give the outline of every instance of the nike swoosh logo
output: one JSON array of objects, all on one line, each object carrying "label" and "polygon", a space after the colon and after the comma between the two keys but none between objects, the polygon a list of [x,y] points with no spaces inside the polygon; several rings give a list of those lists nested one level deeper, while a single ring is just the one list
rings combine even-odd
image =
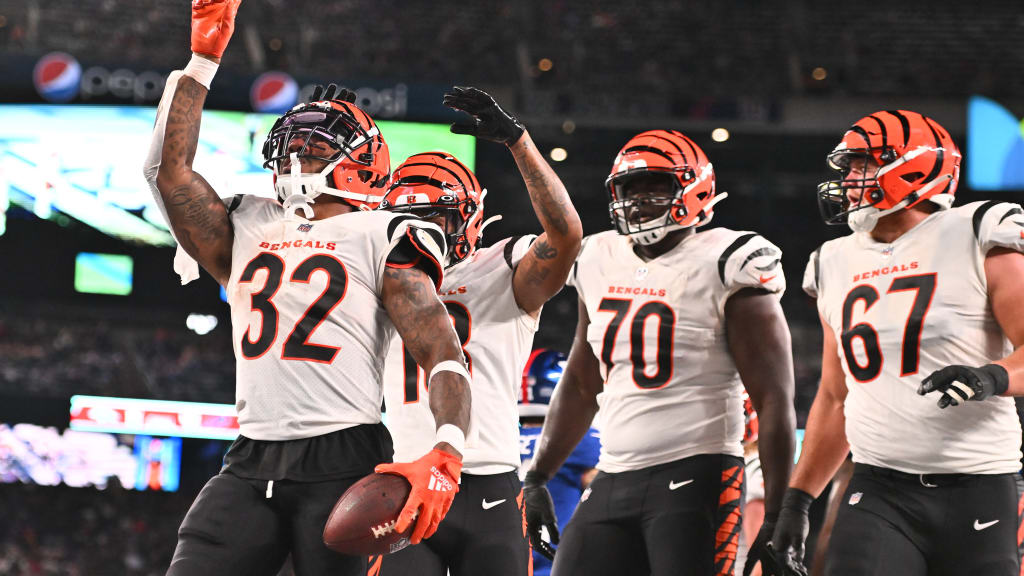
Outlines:
[{"label": "nike swoosh logo", "polygon": [[670,481],[669,488],[671,490],[675,490],[681,487],[689,484],[693,482],[693,479],[689,479],[681,482]]},{"label": "nike swoosh logo", "polygon": [[484,510],[488,510],[497,506],[505,502],[507,499],[496,500],[498,501],[488,502],[485,498],[482,501],[482,507]]},{"label": "nike swoosh logo", "polygon": [[994,525],[1000,521],[998,519],[989,522],[981,523],[976,519],[974,523],[974,530],[979,531],[983,530]]},{"label": "nike swoosh logo", "polygon": [[764,275],[759,275],[759,282],[763,284],[768,282],[774,279],[778,275],[774,275],[767,277],[762,276]]}]

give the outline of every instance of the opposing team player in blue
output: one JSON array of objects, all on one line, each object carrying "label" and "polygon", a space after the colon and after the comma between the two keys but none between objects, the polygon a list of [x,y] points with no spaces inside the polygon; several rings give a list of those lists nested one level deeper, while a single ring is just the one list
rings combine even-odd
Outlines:
[{"label": "opposing team player in blue", "polygon": [[602,442],[598,473],[565,530],[554,559],[553,575],[732,575],[735,570],[743,479],[743,390],[745,386],[760,417],[760,450],[765,479],[765,520],[752,547],[752,561],[770,559],[766,546],[792,465],[795,430],[792,357],[789,331],[778,300],[785,288],[780,249],[758,234],[717,227],[695,232],[712,219],[714,206],[726,196],[716,191],[714,168],[702,150],[689,138],[677,131],[655,130],[634,136],[617,155],[607,181],[610,214],[616,229],[586,237],[569,281],[579,294],[577,333],[562,380],[556,389],[525,485],[529,529],[535,548],[551,553],[540,532],[558,532],[546,486],[598,416]]},{"label": "opposing team player in blue", "polygon": [[[521,475],[525,475],[531,464],[551,397],[562,374],[567,357],[564,353],[549,349],[538,349],[532,354],[524,374],[519,407],[520,425],[520,446],[522,462]],[[600,450],[600,433],[592,427],[586,434],[548,484],[558,522],[558,531],[563,531],[571,516],[597,472],[596,467]],[[549,576],[553,562],[538,550],[533,550],[534,576]]]},{"label": "opposing team player in blue", "polygon": [[[530,354],[543,305],[562,289],[578,252],[582,236],[581,222],[561,182],[521,124],[481,90],[457,87],[443,100],[449,107],[469,114],[451,130],[504,144],[514,156],[543,232],[538,236],[509,237],[485,247],[481,245],[486,193],[471,170],[456,158],[441,151],[413,155],[396,169],[382,208],[414,215],[443,227],[450,247],[440,292],[462,342],[473,379],[472,431],[464,452],[461,489],[446,520],[429,541],[383,557],[380,576],[404,575],[451,576],[529,576],[531,554],[523,517],[522,488],[517,471],[520,464],[517,403],[523,371]],[[385,397],[397,463],[417,458],[436,423],[425,403],[435,395],[400,339],[394,339],[386,359]]]},{"label": "opposing team player in blue", "polygon": [[201,265],[228,293],[237,366],[237,406],[240,435],[227,452],[222,470],[207,483],[183,520],[168,575],[275,575],[290,553],[296,575],[365,576],[368,558],[340,555],[325,548],[321,533],[334,504],[347,487],[392,457],[391,439],[381,421],[383,357],[396,330],[412,355],[427,372],[432,391],[430,407],[436,426],[424,451],[411,463],[389,470],[404,475],[413,487],[396,529],[412,526],[411,542],[431,536],[457,492],[470,408],[469,377],[457,335],[436,292],[444,277],[445,236],[438,227],[409,216],[370,210],[381,201],[390,172],[387,146],[373,119],[348,101],[327,99],[297,106],[276,121],[263,147],[265,165],[273,170],[277,200],[242,194],[225,203],[192,165],[198,144],[202,109],[213,77],[232,32],[239,0],[195,0],[192,4],[192,62],[168,78],[145,171],[181,248]]},{"label": "opposing team player in blue", "polygon": [[1012,397],[1024,394],[1024,217],[1019,205],[991,200],[952,207],[960,173],[961,153],[948,132],[932,118],[908,110],[885,110],[858,119],[827,158],[840,177],[819,185],[819,206],[828,223],[848,225],[853,233],[825,243],[811,255],[804,277],[804,290],[816,299],[823,333],[822,380],[809,414],[802,453],[785,496],[773,540],[779,559],[799,571],[808,529],[807,510],[851,451],[855,469],[840,506],[827,551],[827,575],[862,576],[884,573],[906,576],[1021,575],[1021,514],[1024,492],[1021,476],[1021,429]]}]

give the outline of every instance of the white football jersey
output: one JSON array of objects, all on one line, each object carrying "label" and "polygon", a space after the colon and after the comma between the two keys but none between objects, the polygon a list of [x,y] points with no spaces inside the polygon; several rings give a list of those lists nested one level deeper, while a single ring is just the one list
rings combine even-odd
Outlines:
[{"label": "white football jersey", "polygon": [[727,345],[724,318],[725,303],[730,296],[744,287],[760,288],[781,296],[785,288],[780,249],[755,233],[713,228],[690,235],[671,251],[647,263],[633,252],[631,240],[610,230],[586,238],[568,283],[576,288],[587,309],[590,321],[587,337],[599,361],[605,389],[597,396],[602,443],[598,468],[608,473],[635,470],[700,454],[718,453],[741,456],[744,421],[741,381]]},{"label": "white football jersey", "polygon": [[314,221],[286,219],[281,205],[274,200],[239,195],[229,206],[234,232],[231,275],[226,289],[231,311],[234,349],[237,362],[236,405],[241,435],[258,440],[287,440],[312,437],[361,424],[379,423],[381,416],[383,362],[389,342],[396,331],[379,297],[385,262],[392,249],[411,234],[433,249],[437,262],[443,261],[444,239],[438,227],[406,216],[383,212],[354,212]]},{"label": "white football jersey", "polygon": [[[515,470],[520,462],[518,414],[517,404],[525,366],[531,352],[533,340],[539,321],[518,307],[514,297],[512,281],[514,269],[534,239],[533,235],[503,240],[492,246],[477,250],[471,257],[447,269],[440,293],[462,342],[472,377],[471,429],[463,456],[463,471],[472,474],[494,474]],[[385,395],[388,427],[393,437],[396,462],[413,461],[434,447],[436,425],[429,407],[425,374],[405,349],[399,336],[395,336],[388,354],[385,371]]]},{"label": "white football jersey", "polygon": [[845,406],[846,432],[854,461],[914,473],[1012,473],[1020,469],[1021,429],[1012,398],[998,397],[939,410],[937,393],[922,397],[915,392],[923,379],[934,371],[952,364],[980,366],[1006,356],[1013,350],[994,317],[988,300],[984,262],[987,251],[998,246],[1024,252],[1024,214],[1016,204],[978,202],[934,213],[890,244],[877,242],[866,233],[853,234],[827,242],[811,255],[804,277],[804,290],[817,299],[817,307],[835,334],[848,391]]}]

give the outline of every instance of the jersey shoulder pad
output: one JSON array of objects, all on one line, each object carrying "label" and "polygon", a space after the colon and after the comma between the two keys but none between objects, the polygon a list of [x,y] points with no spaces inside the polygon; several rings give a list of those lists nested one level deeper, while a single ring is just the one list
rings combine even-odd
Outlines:
[{"label": "jersey shoulder pad", "polygon": [[444,265],[447,248],[445,237],[441,229],[436,225],[411,216],[398,214],[388,221],[386,230],[388,242],[386,266],[399,268],[420,267],[430,276],[439,290],[443,279]]},{"label": "jersey shoulder pad", "polygon": [[504,261],[509,268],[514,270],[518,263],[525,255],[536,238],[536,235],[530,234],[510,237],[502,240],[493,246],[494,250],[501,249]]},{"label": "jersey shoulder pad", "polygon": [[820,257],[823,245],[815,249],[810,255],[804,273],[802,281],[802,287],[805,293],[813,298],[817,298],[820,292],[819,286],[821,281],[820,264]]},{"label": "jersey shoulder pad", "polygon": [[992,201],[985,201],[965,205],[960,209],[970,209],[972,230],[983,254],[997,247],[1001,247],[1024,253],[1024,210],[1016,203]]},{"label": "jersey shoulder pad", "polygon": [[723,286],[731,293],[746,287],[759,288],[774,293],[782,293],[785,289],[785,278],[781,264],[782,251],[762,236],[753,232],[740,232],[731,231],[730,237],[723,237],[725,246],[717,260],[718,276]]}]

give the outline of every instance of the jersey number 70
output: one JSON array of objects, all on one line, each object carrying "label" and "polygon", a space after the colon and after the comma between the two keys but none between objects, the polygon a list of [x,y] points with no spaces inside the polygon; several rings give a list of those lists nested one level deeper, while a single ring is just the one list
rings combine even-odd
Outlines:
[{"label": "jersey number 70", "polygon": [[[673,370],[673,360],[674,330],[676,318],[673,309],[661,301],[648,301],[641,305],[634,313],[630,322],[630,358],[634,383],[641,389],[656,389],[665,386],[670,380]],[[606,374],[610,373],[613,365],[612,356],[619,331],[633,303],[633,299],[603,298],[598,307],[598,311],[613,312],[614,316],[606,329],[603,339],[600,356],[606,368]],[[645,343],[644,330],[646,323],[653,315],[658,319],[656,363],[656,372],[652,375],[647,374],[644,352]]]}]

